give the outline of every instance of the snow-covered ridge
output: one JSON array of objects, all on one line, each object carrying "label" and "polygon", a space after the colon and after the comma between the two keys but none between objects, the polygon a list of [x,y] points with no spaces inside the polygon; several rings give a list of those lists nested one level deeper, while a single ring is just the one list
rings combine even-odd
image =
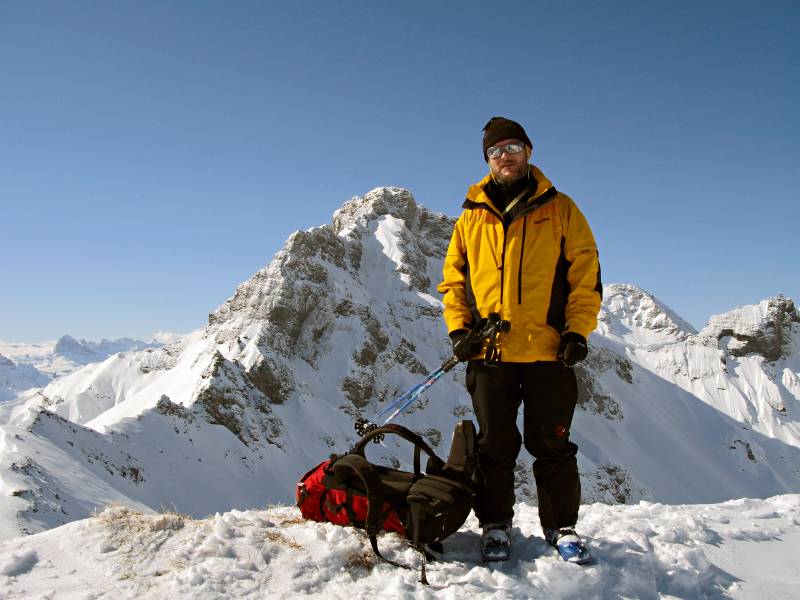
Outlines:
[{"label": "snow-covered ridge", "polygon": [[645,345],[684,340],[688,337],[697,333],[693,327],[653,295],[635,286],[628,284],[606,284],[603,290],[603,303],[597,331],[603,335],[639,345]]}]

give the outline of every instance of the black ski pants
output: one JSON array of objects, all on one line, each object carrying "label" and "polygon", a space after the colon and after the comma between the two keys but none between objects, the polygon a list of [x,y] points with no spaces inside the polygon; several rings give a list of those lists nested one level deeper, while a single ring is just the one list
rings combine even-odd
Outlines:
[{"label": "black ski pants", "polygon": [[580,500],[580,484],[576,459],[577,447],[568,437],[577,398],[577,386],[573,370],[557,362],[499,363],[488,365],[483,361],[469,361],[467,369],[466,382],[478,423],[478,484],[474,511],[482,524],[512,521],[514,500],[514,470],[523,439],[517,426],[517,417],[520,404],[524,406],[524,445],[534,458],[533,471],[537,488],[540,521],[543,529],[575,526]]}]

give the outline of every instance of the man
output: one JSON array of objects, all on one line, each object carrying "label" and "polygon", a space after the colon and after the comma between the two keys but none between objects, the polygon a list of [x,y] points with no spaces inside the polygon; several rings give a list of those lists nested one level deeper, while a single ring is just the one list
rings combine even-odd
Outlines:
[{"label": "man", "polygon": [[[578,517],[580,486],[576,459],[577,447],[568,437],[577,397],[576,379],[572,367],[588,355],[587,339],[596,326],[602,293],[598,255],[594,237],[584,216],[569,197],[557,191],[539,169],[529,163],[533,145],[521,125],[506,118],[494,117],[484,126],[483,154],[491,172],[469,190],[449,245],[439,291],[444,294],[444,316],[457,358],[468,361],[466,381],[479,427],[478,478],[475,511],[483,529],[481,544],[484,560],[505,560],[509,556],[514,497],[514,469],[523,439],[515,423],[520,403],[524,406],[524,445],[534,458],[533,470],[537,487],[540,521],[547,541],[558,548],[564,559],[579,563],[588,560],[588,552],[573,529]],[[486,361],[487,343],[470,343],[465,334],[477,321],[495,312],[510,323],[510,331],[498,335],[491,360]]]}]

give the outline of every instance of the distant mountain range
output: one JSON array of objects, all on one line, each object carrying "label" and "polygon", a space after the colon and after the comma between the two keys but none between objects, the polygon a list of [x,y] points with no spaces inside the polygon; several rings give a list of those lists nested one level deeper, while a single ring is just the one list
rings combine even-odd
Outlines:
[{"label": "distant mountain range", "polygon": [[[354,419],[373,416],[385,403],[420,381],[451,353],[436,287],[454,219],[419,206],[406,189],[380,188],[350,200],[334,213],[331,224],[293,233],[268,265],[239,286],[229,300],[210,314],[207,326],[163,347],[129,348],[88,364],[0,406],[0,538],[43,530],[87,515],[111,501],[147,511],[167,507],[195,516],[291,501],[297,477],[332,452],[344,450],[355,441]],[[652,295],[632,285],[606,285],[598,329],[591,337],[589,358],[576,368],[581,393],[572,433],[580,448],[579,461],[585,500],[628,504],[642,499],[670,503],[711,502],[800,491],[800,316],[792,300],[781,295],[713,317],[699,333]],[[397,421],[418,431],[444,455],[455,420],[472,416],[460,366],[434,386]],[[390,441],[370,449],[372,458],[407,467],[411,458],[407,445]],[[522,453],[517,469],[518,499],[536,502],[529,457]],[[73,363],[113,348],[69,339],[60,345]]]},{"label": "distant mountain range", "polygon": [[0,403],[14,398],[21,392],[36,387],[42,387],[54,379],[72,372],[90,363],[102,361],[116,353],[163,347],[163,342],[159,340],[148,342],[126,338],[96,341],[78,340],[68,335],[64,335],[57,341],[34,344],[0,341]]}]

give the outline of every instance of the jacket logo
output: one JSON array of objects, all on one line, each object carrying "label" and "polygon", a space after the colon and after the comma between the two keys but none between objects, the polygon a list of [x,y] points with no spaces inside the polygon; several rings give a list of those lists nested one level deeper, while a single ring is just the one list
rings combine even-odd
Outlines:
[{"label": "jacket logo", "polygon": [[550,217],[544,217],[538,220],[534,220],[533,223],[537,225],[550,220]]}]

